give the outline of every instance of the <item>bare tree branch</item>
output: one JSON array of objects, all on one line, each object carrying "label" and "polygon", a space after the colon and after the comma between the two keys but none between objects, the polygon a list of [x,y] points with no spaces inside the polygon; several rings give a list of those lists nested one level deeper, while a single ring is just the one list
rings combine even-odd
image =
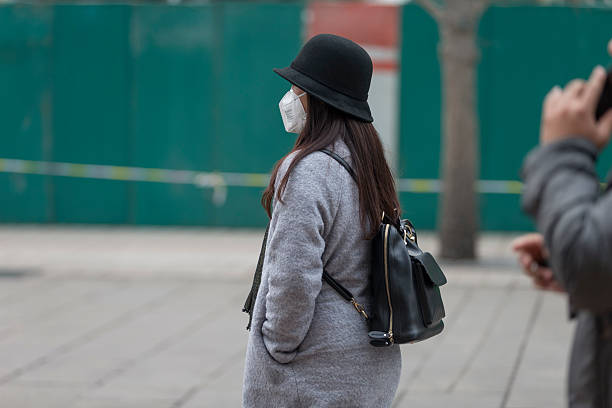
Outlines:
[{"label": "bare tree branch", "polygon": [[560,5],[577,6],[610,5],[612,4],[612,0],[488,0],[491,5],[499,4],[504,5]]},{"label": "bare tree branch", "polygon": [[479,19],[482,15],[494,1],[490,0],[479,0],[475,6],[477,9],[477,13]]},{"label": "bare tree branch", "polygon": [[431,0],[416,0],[416,3],[420,5],[422,7],[433,17],[437,20],[441,18],[444,12],[444,9]]},{"label": "bare tree branch", "polygon": [[481,16],[484,12],[491,4],[495,2],[495,0],[470,0],[469,2],[471,9],[471,15],[473,19],[479,20]]}]

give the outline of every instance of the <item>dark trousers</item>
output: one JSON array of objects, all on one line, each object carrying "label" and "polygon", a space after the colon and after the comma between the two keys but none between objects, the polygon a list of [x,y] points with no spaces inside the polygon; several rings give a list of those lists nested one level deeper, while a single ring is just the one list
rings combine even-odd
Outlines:
[{"label": "dark trousers", "polygon": [[570,408],[612,408],[612,315],[603,317],[594,315],[588,312],[580,311],[577,316],[577,324],[571,353],[568,380],[568,399]]}]

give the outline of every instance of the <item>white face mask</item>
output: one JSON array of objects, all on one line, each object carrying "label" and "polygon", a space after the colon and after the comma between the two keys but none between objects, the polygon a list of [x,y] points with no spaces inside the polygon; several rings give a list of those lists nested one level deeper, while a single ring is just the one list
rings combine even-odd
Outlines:
[{"label": "white face mask", "polygon": [[305,92],[300,95],[296,95],[293,91],[293,89],[290,89],[279,102],[279,107],[285,130],[290,133],[301,133],[305,125],[306,119],[306,113],[299,98],[306,93]]}]

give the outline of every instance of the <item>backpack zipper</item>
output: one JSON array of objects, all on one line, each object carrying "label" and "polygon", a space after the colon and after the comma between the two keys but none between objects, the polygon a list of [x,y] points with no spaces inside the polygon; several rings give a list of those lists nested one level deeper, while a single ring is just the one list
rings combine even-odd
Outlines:
[{"label": "backpack zipper", "polygon": [[388,334],[390,343],[392,344],[394,343],[392,327],[393,323],[393,312],[390,295],[389,281],[388,266],[388,238],[390,225],[386,224],[385,228],[384,241],[384,260],[385,278],[387,297],[390,314],[389,319],[389,327]]}]

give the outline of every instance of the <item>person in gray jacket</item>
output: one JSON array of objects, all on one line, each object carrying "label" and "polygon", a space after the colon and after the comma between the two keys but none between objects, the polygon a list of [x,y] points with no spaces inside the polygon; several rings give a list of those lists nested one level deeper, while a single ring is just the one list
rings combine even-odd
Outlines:
[{"label": "person in gray jacket", "polygon": [[[539,147],[528,155],[523,166],[524,189],[522,203],[524,210],[533,216],[542,235],[531,234],[518,238],[514,243],[514,249],[519,253],[520,261],[538,288],[568,293],[571,313],[578,320],[571,354],[568,389],[568,403],[571,408],[612,408],[612,173],[607,189],[602,192],[595,167],[598,154],[609,141],[612,130],[612,108],[597,121],[595,117],[595,110],[606,79],[606,71],[601,67],[596,67],[588,81],[573,80],[563,89],[554,87],[544,101]],[[608,47],[612,56],[612,40]]]},{"label": "person in gray jacket", "polygon": [[[291,152],[275,166],[262,202],[271,219],[268,232],[260,286],[255,298],[246,356],[243,384],[243,407],[390,407],[397,388],[401,370],[401,359],[399,345],[376,349],[368,343],[367,324],[361,313],[321,279],[324,269],[351,292],[367,312],[372,302],[369,283],[371,248],[368,238],[375,234],[384,210],[387,214],[399,213],[399,205],[392,175],[385,159],[382,145],[374,128],[367,98],[372,72],[372,62],[366,51],[348,39],[327,34],[314,37],[306,43],[289,68],[274,70],[293,85],[279,104],[285,129],[299,135]],[[348,162],[357,175],[357,182],[353,181],[348,171],[333,158],[319,150],[325,148],[331,150]]]}]

